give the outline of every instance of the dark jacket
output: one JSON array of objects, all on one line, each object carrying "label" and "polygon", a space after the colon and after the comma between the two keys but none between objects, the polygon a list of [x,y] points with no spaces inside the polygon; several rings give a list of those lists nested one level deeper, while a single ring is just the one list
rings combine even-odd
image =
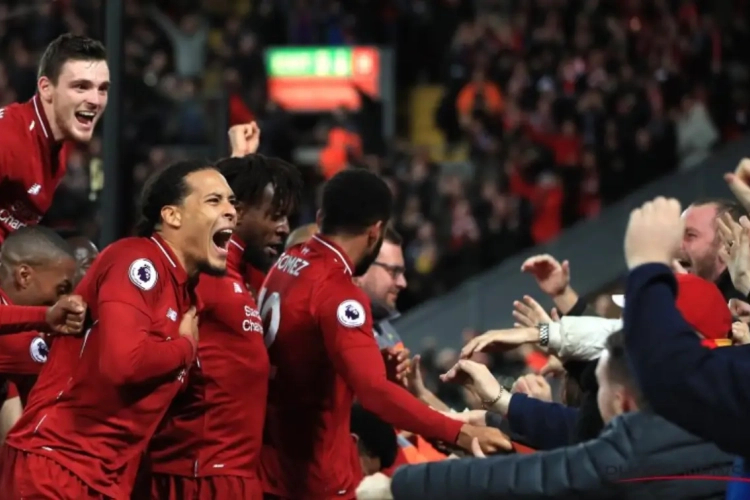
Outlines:
[{"label": "dark jacket", "polygon": [[578,410],[558,403],[543,401],[529,397],[525,394],[517,393],[511,397],[506,419],[497,414],[487,412],[486,419],[487,425],[498,428],[507,434],[514,440],[538,450],[548,450],[553,449],[571,444],[571,434],[573,433],[578,416]]},{"label": "dark jacket", "polygon": [[373,327],[377,343],[380,349],[384,350],[390,347],[397,347],[403,344],[399,335],[393,326],[392,322],[400,316],[398,312],[391,309],[377,301],[371,299],[371,309],[373,317]]},{"label": "dark jacket", "polygon": [[659,499],[678,500],[723,498],[726,486],[725,481],[693,480],[625,481],[629,479],[695,474],[726,477],[733,457],[656,415],[646,412],[635,412],[615,418],[598,438],[573,446],[525,455],[453,460],[402,467],[394,475],[391,488],[395,500],[502,500],[551,498],[558,499]]},{"label": "dark jacket", "polygon": [[[623,319],[627,352],[645,397],[657,413],[695,434],[714,443],[725,451],[744,457],[747,464],[750,457],[750,433],[747,428],[750,417],[750,345],[719,349],[705,349],[677,309],[675,303],[677,283],[669,268],[661,264],[647,264],[638,267],[629,273],[626,290],[627,302]],[[750,477],[750,471],[746,465],[738,464],[743,470],[733,472]],[[746,487],[746,483],[735,482],[730,489]],[[741,495],[732,498],[748,498]]]}]

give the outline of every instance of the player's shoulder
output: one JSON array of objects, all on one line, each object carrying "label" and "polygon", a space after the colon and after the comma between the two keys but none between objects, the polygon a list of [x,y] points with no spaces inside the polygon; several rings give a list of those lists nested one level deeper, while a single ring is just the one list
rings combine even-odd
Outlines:
[{"label": "player's shoulder", "polygon": [[228,302],[235,303],[246,303],[252,299],[252,297],[243,280],[234,275],[214,276],[202,274],[199,279],[196,291],[205,305],[209,306],[212,304]]},{"label": "player's shoulder", "polygon": [[146,291],[156,288],[160,277],[168,272],[169,257],[166,253],[156,242],[149,238],[139,237],[132,237],[119,240],[106,247],[98,257],[89,273],[100,274],[111,271],[126,273],[131,282],[139,289]]},{"label": "player's shoulder", "polygon": [[24,136],[28,133],[34,118],[30,116],[27,103],[14,103],[0,108],[0,129],[3,133],[0,133],[0,141],[11,145],[15,143],[19,140],[19,136]]}]

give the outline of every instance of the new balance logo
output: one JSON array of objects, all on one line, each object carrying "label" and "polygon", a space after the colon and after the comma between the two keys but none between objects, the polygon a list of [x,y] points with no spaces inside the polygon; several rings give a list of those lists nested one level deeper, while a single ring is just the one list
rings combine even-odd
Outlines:
[{"label": "new balance logo", "polygon": [[242,287],[237,283],[233,283],[234,292],[237,293],[243,293]]},{"label": "new balance logo", "polygon": [[41,185],[35,183],[28,189],[27,193],[33,196],[37,195],[40,193],[41,189]]}]

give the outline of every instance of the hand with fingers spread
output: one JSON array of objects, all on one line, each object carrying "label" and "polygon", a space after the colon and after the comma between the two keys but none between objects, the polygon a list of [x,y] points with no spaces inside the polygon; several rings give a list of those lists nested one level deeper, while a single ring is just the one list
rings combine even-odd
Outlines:
[{"label": "hand with fingers spread", "polygon": [[81,296],[77,295],[63,296],[58,300],[56,304],[48,308],[46,318],[50,329],[50,333],[62,335],[75,335],[81,333],[85,318],[87,307]]},{"label": "hand with fingers spread", "polygon": [[734,317],[738,318],[741,322],[750,323],[750,304],[744,301],[735,298],[731,298],[728,303],[730,311]]},{"label": "hand with fingers spread", "polygon": [[553,322],[553,320],[539,303],[530,296],[527,295],[523,297],[523,301],[514,301],[513,305],[514,307],[513,316],[516,322],[515,326],[520,327],[536,327],[542,324],[548,324]]},{"label": "hand with fingers spread", "polygon": [[462,385],[477,395],[484,405],[490,406],[498,401],[499,397],[505,392],[499,382],[489,370],[487,366],[470,360],[460,360],[447,372],[439,377],[443,382],[450,383],[457,383]]},{"label": "hand with fingers spread", "polygon": [[552,256],[546,254],[531,257],[524,261],[521,267],[521,271],[532,275],[535,279],[540,289],[552,297],[563,294],[570,283],[570,273],[569,262],[566,260],[561,263]]},{"label": "hand with fingers spread", "polygon": [[739,321],[732,323],[732,329],[731,331],[733,343],[737,345],[744,345],[750,343],[750,329],[746,323]]},{"label": "hand with fingers spread", "polygon": [[661,263],[669,266],[679,251],[683,236],[684,228],[684,222],[681,218],[681,206],[678,200],[659,197],[646,203],[631,212],[624,240],[624,253],[629,270],[646,263]]},{"label": "hand with fingers spread", "polygon": [[750,159],[744,158],[739,163],[733,173],[728,173],[723,176],[728,186],[742,206],[748,211],[750,211]]},{"label": "hand with fingers spread", "polygon": [[511,389],[511,393],[521,393],[538,400],[552,402],[552,390],[550,385],[547,381],[544,376],[533,374],[526,374],[517,379]]},{"label": "hand with fingers spread", "polygon": [[720,240],[719,255],[726,265],[734,286],[744,294],[750,293],[750,220],[745,216],[741,217],[739,223],[735,222],[729,213],[724,213],[717,221],[717,231]]},{"label": "hand with fingers spread", "polygon": [[460,357],[464,359],[470,358],[474,353],[506,349],[512,349],[524,344],[531,343],[538,343],[540,339],[540,333],[538,328],[534,327],[524,327],[522,328],[517,328],[498,330],[491,330],[470,340],[461,350]]},{"label": "hand with fingers spread", "polygon": [[231,157],[243,157],[249,154],[255,153],[259,149],[260,133],[260,129],[256,122],[236,125],[231,127],[228,133],[230,141]]}]

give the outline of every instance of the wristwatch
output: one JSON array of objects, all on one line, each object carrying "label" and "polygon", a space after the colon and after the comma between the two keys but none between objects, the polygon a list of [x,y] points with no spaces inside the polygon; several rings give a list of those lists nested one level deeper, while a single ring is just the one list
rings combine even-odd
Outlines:
[{"label": "wristwatch", "polygon": [[539,345],[543,347],[548,346],[549,340],[549,333],[550,325],[547,323],[541,323],[538,325],[539,333]]}]

